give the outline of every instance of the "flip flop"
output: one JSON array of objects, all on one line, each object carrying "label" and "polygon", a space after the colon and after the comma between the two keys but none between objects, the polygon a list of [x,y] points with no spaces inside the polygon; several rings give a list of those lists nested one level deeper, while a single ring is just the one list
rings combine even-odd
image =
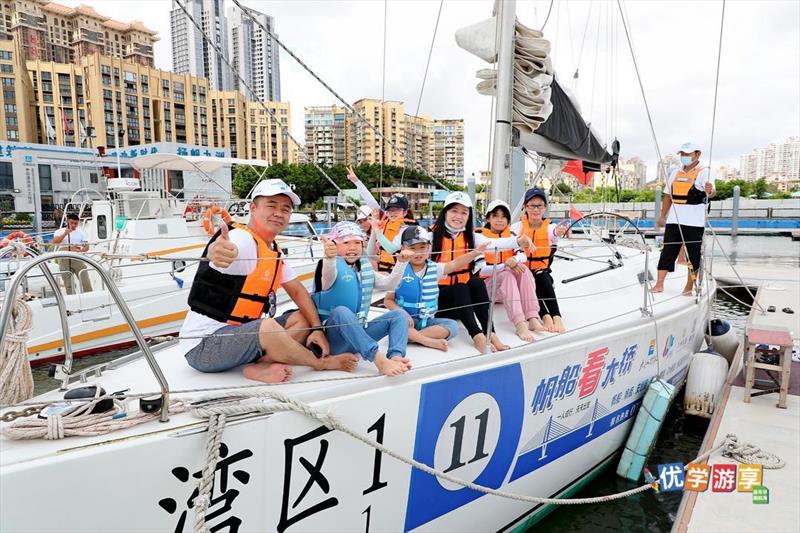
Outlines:
[{"label": "flip flop", "polygon": [[769,312],[774,312],[776,311],[776,307],[774,305],[770,305],[767,310]]},{"label": "flip flop", "polygon": [[786,307],[782,309],[783,312],[789,314],[794,314],[794,310],[793,309],[789,307]]}]

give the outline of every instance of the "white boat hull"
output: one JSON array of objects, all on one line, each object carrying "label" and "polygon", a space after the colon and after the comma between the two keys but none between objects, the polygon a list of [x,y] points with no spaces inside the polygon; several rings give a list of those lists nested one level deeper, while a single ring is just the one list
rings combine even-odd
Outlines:
[{"label": "white boat hull", "polygon": [[[562,338],[570,342],[539,342],[494,355],[463,357],[449,363],[427,365],[402,378],[359,379],[310,389],[298,384],[294,396],[319,409],[332,411],[342,423],[377,440],[402,455],[412,457],[465,480],[523,495],[557,496],[605,462],[621,448],[648,382],[658,374],[676,383],[684,378],[690,357],[701,345],[706,301],[680,306],[658,318],[658,342],[652,318],[632,315],[612,323],[613,329],[590,328]],[[429,476],[298,413],[281,413],[231,422],[226,429],[207,519],[209,527],[237,531],[480,531],[512,529],[544,507],[481,494]],[[60,441],[60,451],[16,461],[6,455],[0,474],[3,531],[190,531],[195,517],[189,506],[205,459],[206,435],[196,417],[175,414],[169,424],[149,423],[145,429],[119,431],[94,443],[81,439]],[[158,355],[161,365],[178,364],[168,349]],[[104,377],[108,391],[125,384],[114,380],[111,372]],[[53,447],[46,441],[14,444]],[[41,513],[41,501],[47,501],[47,513]]]}]

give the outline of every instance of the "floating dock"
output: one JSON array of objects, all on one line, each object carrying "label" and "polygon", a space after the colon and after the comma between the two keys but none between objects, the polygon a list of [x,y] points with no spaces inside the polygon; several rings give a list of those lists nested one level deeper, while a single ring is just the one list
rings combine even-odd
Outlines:
[{"label": "floating dock", "polygon": [[[704,492],[685,491],[673,527],[673,533],[716,532],[797,532],[800,528],[800,447],[800,363],[793,361],[786,409],[777,408],[778,393],[752,397],[751,403],[744,403],[743,343],[742,342],[729,372],[719,406],[713,416],[698,455],[706,452],[722,442],[729,433],[735,434],[741,443],[750,443],[781,458],[786,463],[782,469],[764,469],[762,485],[768,489],[769,504],[753,504],[753,492],[714,492],[708,489]],[[769,329],[785,328],[790,331],[797,347],[800,335],[800,274],[796,268],[775,273],[775,281],[765,281],[759,286],[754,306],[748,319],[748,326]],[[733,459],[722,456],[721,451],[711,455],[706,462],[710,464],[735,463]],[[756,273],[740,272],[743,278],[756,277]],[[757,275],[761,280],[770,269],[763,269]],[[791,314],[782,311],[787,306],[796,312]],[[774,305],[775,312],[760,311],[766,310]],[[786,273],[790,270],[791,278],[782,278]]]}]

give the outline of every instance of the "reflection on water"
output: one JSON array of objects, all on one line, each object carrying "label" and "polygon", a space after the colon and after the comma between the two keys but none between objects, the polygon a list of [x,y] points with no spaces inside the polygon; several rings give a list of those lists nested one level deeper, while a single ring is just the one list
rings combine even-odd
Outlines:
[{"label": "reflection on water", "polygon": [[713,248],[714,260],[720,262],[716,264],[728,264],[723,255],[727,255],[734,265],[738,264],[763,265],[767,264],[782,267],[800,267],[800,241],[792,241],[791,237],[783,236],[770,237],[741,235],[736,237],[724,236],[718,236],[716,240],[712,238],[706,241],[706,249]]}]

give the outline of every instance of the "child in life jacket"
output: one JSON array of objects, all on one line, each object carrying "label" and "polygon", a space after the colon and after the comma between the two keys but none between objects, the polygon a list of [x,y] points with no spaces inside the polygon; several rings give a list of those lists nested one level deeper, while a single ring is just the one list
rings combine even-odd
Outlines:
[{"label": "child in life jacket", "polygon": [[[526,267],[526,255],[520,248],[484,253],[486,266],[481,269],[480,276],[486,284],[488,291],[491,295],[493,280],[497,285],[495,291],[496,301],[503,303],[509,320],[513,323],[518,337],[527,343],[534,340],[533,331],[546,331],[539,319],[540,308],[536,293],[536,285],[532,272]],[[513,236],[509,226],[511,215],[509,204],[501,200],[494,200],[487,208],[485,226],[475,231],[490,239],[499,239]]]},{"label": "child in life jacket", "polygon": [[408,315],[409,328],[408,337],[410,341],[432,348],[444,351],[448,351],[448,341],[457,335],[458,325],[455,320],[435,316],[438,309],[439,291],[439,281],[455,271],[468,268],[470,263],[481,255],[480,249],[469,252],[448,263],[436,263],[430,259],[431,245],[431,236],[424,228],[417,226],[409,226],[403,232],[400,239],[402,250],[413,254],[405,266],[401,263],[395,268],[405,270],[396,289],[387,292],[384,301],[387,309],[403,309]]},{"label": "child in life jacket", "polygon": [[[401,195],[393,195],[387,202],[383,210],[367,188],[359,179],[352,168],[348,166],[348,179],[354,184],[362,199],[372,210],[373,215],[382,213],[379,219],[380,234],[377,239],[376,255],[378,255],[378,270],[382,272],[388,272],[392,270],[395,264],[394,254],[398,248],[390,243],[401,234],[403,229],[409,225],[417,225],[417,221],[411,217],[407,198]],[[374,250],[368,250],[368,254],[372,254]]]},{"label": "child in life jacket", "polygon": [[544,216],[548,203],[547,194],[542,190],[535,187],[527,190],[524,199],[524,213],[520,221],[511,225],[511,231],[517,234],[527,236],[533,244],[528,248],[526,265],[533,275],[540,308],[539,314],[547,331],[561,333],[565,331],[555,291],[550,267],[556,250],[556,242],[565,234],[565,227],[552,223]]},{"label": "child in life jacket", "polygon": [[[333,228],[329,238],[323,236],[325,256],[318,264],[315,276],[315,288],[312,296],[324,325],[332,354],[354,353],[375,364],[382,375],[393,376],[403,374],[411,368],[409,360],[405,357],[408,338],[407,318],[403,310],[389,311],[373,321],[367,321],[373,289],[394,289],[404,269],[400,269],[390,275],[377,272],[363,255],[366,236],[357,224],[347,221],[337,223]],[[388,350],[385,354],[379,348],[378,341],[388,336],[389,340]],[[397,257],[402,262],[407,261],[408,254],[401,254]]]},{"label": "child in life jacket", "polygon": [[[488,341],[495,351],[509,349],[508,345],[504,344],[492,330],[488,340],[485,333],[488,331],[489,299],[485,284],[477,274],[484,262],[481,256],[466,267],[452,272],[439,282],[439,309],[437,316],[461,320],[479,351],[484,352]],[[489,239],[473,230],[472,202],[468,195],[462,192],[453,192],[446,197],[443,208],[438,217],[433,228],[432,249],[433,260],[439,263],[448,263],[468,253],[486,242],[489,250],[494,251],[520,246],[525,247],[531,243],[524,237],[512,237],[497,239]]]}]

